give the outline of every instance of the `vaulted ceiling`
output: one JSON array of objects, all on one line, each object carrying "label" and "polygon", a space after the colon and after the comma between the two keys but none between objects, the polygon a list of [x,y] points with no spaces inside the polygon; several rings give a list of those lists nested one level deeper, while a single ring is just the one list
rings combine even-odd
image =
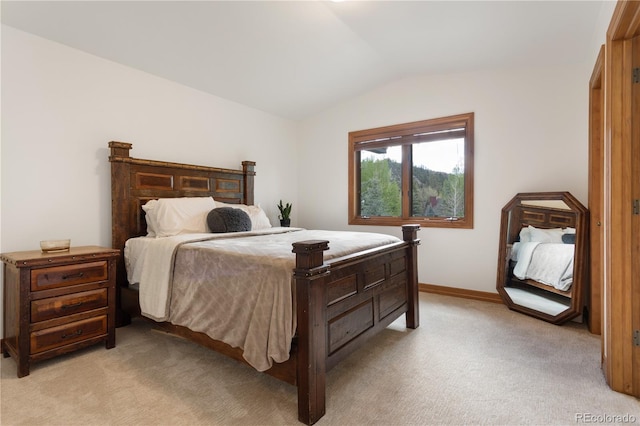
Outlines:
[{"label": "vaulted ceiling", "polygon": [[4,24],[137,69],[252,107],[287,118],[301,119],[343,100],[389,82],[413,75],[467,72],[480,69],[553,65],[592,61],[590,48],[602,1],[176,1],[3,1],[1,18]]}]

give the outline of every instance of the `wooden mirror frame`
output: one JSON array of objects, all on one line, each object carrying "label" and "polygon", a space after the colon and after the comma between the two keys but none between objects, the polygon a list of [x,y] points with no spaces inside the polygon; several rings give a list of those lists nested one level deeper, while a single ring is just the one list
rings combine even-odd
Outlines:
[{"label": "wooden mirror frame", "polygon": [[[536,192],[534,193],[519,193],[503,207],[501,217],[500,238],[496,289],[508,308],[555,324],[562,324],[583,314],[584,298],[584,289],[588,289],[587,259],[588,229],[588,210],[573,196],[568,192]],[[512,276],[510,265],[510,246],[517,238],[522,227],[528,225],[542,228],[575,227],[576,233],[574,260],[573,283],[569,291],[563,292],[531,280],[522,281]],[[567,304],[567,309],[554,315],[517,303],[513,300],[508,291],[509,287],[517,288],[552,299],[561,300],[563,304]],[[563,201],[567,209],[530,204],[536,202],[540,204],[553,202],[553,200]]]}]

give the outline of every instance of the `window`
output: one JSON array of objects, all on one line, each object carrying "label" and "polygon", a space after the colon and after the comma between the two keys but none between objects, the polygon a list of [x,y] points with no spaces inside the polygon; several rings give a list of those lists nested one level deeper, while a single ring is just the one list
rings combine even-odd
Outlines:
[{"label": "window", "polygon": [[349,224],[388,225],[398,225],[408,223],[418,223],[424,227],[473,228],[473,113],[458,115],[353,132],[349,132]]}]

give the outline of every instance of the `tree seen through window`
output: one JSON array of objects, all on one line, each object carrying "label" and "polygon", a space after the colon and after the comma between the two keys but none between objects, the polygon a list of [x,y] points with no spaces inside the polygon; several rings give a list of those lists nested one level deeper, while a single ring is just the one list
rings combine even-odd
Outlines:
[{"label": "tree seen through window", "polygon": [[350,223],[391,224],[414,222],[418,220],[429,226],[472,227],[473,155],[473,113],[465,115],[350,133]]}]

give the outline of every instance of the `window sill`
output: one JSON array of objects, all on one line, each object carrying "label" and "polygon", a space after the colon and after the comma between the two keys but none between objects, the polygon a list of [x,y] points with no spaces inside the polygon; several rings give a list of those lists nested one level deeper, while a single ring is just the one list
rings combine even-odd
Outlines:
[{"label": "window sill", "polygon": [[371,218],[355,217],[348,220],[349,225],[391,226],[399,226],[409,224],[418,224],[422,227],[453,228],[460,229],[473,229],[473,225],[472,221],[466,220],[458,220],[436,219],[416,217],[408,218],[389,218],[373,217]]}]

